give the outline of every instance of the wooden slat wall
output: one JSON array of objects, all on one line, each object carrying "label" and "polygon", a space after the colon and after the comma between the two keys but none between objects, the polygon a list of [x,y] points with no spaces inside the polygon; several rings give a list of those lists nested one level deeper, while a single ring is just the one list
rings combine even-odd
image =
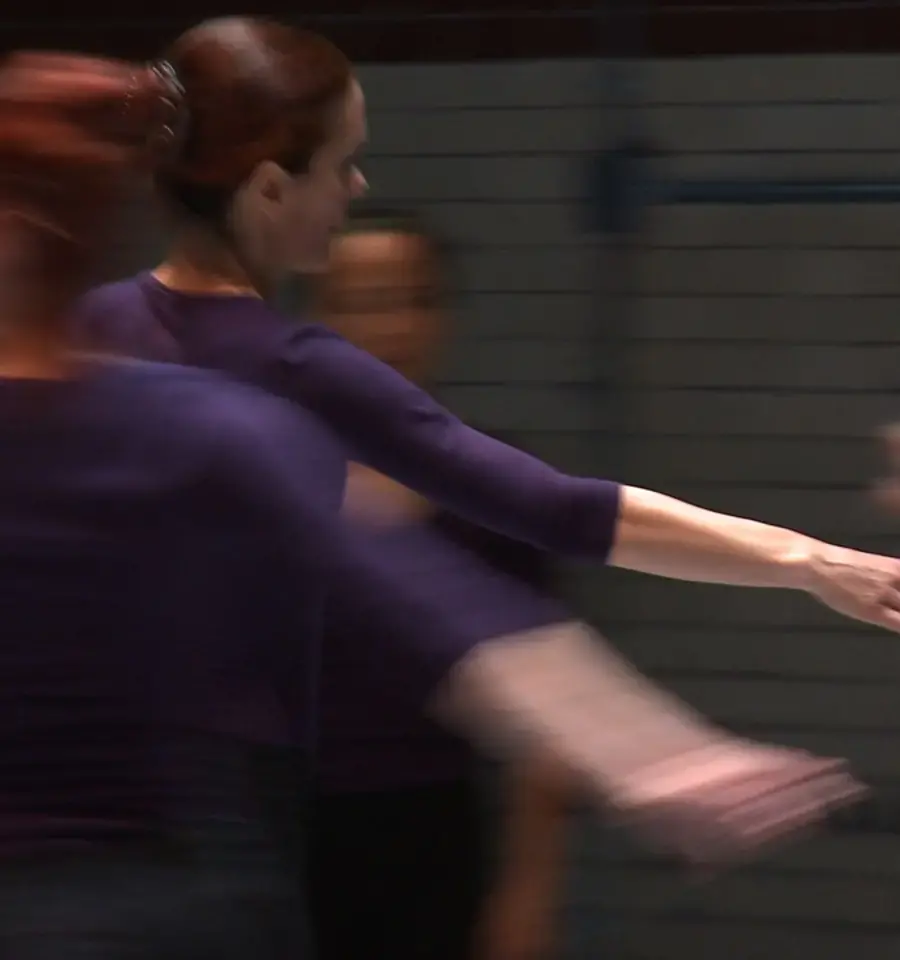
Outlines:
[{"label": "wooden slat wall", "polygon": [[[897,527],[870,504],[866,490],[880,466],[872,433],[900,413],[900,300],[900,207],[890,206],[722,206],[657,208],[648,219],[634,259],[634,304],[624,352],[627,425],[631,437],[623,470],[630,480],[726,511],[801,528],[813,534],[886,551],[897,550]],[[896,785],[900,779],[900,653],[893,638],[849,624],[800,596],[680,585],[623,574],[608,576],[603,593],[595,592],[596,577],[585,572],[581,595],[640,664],[665,678],[689,700],[734,729],[853,758],[857,768],[885,789],[876,803],[837,832],[714,884],[679,892],[674,872],[589,830],[577,855],[583,880],[576,882],[569,915],[584,958],[593,952],[577,931],[593,911],[591,889],[601,890],[621,912],[610,938],[627,957],[751,958],[800,956],[881,958],[896,954],[900,941],[895,900],[900,870]],[[900,142],[895,118],[900,58],[796,57],[650,63],[644,71],[644,132],[674,155],[660,165],[669,176],[692,177],[900,177]]]},{"label": "wooden slat wall", "polygon": [[600,141],[605,121],[599,103],[600,68],[594,61],[370,66],[361,69],[370,109],[371,144],[365,166],[374,196],[387,203],[421,209],[448,238],[455,249],[458,292],[453,340],[444,378],[444,397],[457,411],[489,428],[515,430],[537,453],[576,471],[593,463],[592,434],[604,416],[596,403],[597,351],[593,345],[596,254],[581,230],[587,155]]}]

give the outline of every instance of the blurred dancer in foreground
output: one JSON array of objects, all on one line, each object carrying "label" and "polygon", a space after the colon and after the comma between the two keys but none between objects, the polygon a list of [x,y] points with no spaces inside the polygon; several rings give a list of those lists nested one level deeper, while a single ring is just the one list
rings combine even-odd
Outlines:
[{"label": "blurred dancer in foreground", "polygon": [[[267,396],[195,370],[89,357],[73,352],[67,310],[82,286],[104,222],[129,171],[181,128],[180,91],[165,63],[152,69],[70,56],[17,55],[0,68],[0,601],[4,631],[0,652],[0,949],[11,960],[290,957],[305,956],[301,904],[282,880],[265,798],[250,767],[263,744],[273,752],[306,742],[323,590],[341,583],[354,597],[354,615],[369,626],[369,669],[391,675],[405,669],[409,688],[441,718],[502,749],[542,747],[578,773],[619,815],[691,857],[707,859],[739,854],[808,822],[855,793],[855,786],[832,761],[734,742],[657,691],[550,606],[529,609],[516,582],[496,574],[490,607],[460,606],[472,592],[468,564],[445,550],[441,574],[458,567],[435,597],[434,578],[384,564],[384,553],[348,540],[336,517],[342,460],[317,422]],[[431,622],[426,645],[418,627]]]},{"label": "blurred dancer in foreground", "polygon": [[[399,960],[464,960],[476,946],[482,960],[532,960],[549,955],[565,855],[565,816],[575,787],[563,771],[543,757],[529,757],[504,772],[501,823],[484,799],[484,769],[471,745],[410,706],[395,683],[382,683],[355,663],[354,652],[361,640],[342,629],[341,598],[327,607],[314,829],[311,839],[310,891],[313,924],[321,957],[330,960],[365,954]],[[370,208],[354,217],[332,247],[330,269],[315,290],[315,315],[349,341],[426,388],[441,345],[448,289],[449,253],[436,235],[411,214]],[[346,510],[376,538],[408,550],[410,567],[428,570],[432,541],[445,538],[538,593],[552,593],[551,558],[535,548],[468,523],[434,507],[413,492],[357,463],[351,466]],[[491,603],[490,583],[484,583],[476,602]]]},{"label": "blurred dancer in foreground", "polygon": [[793,531],[708,511],[655,492],[602,480],[568,476],[515,449],[467,427],[400,374],[315,324],[300,324],[265,302],[288,271],[315,272],[326,268],[331,240],[345,220],[349,203],[366,189],[355,160],[367,137],[364,95],[345,56],[321,37],[292,28],[244,17],[204,22],[177,39],[169,54],[185,91],[190,116],[183,145],[157,177],[175,219],[176,236],[166,261],[153,271],[92,291],[80,304],[76,323],[85,342],[98,349],[151,359],[167,359],[225,371],[311,411],[342,437],[355,458],[474,522],[541,547],[661,576],[742,586],[799,589],[847,616],[900,632],[900,561],[827,544]]}]

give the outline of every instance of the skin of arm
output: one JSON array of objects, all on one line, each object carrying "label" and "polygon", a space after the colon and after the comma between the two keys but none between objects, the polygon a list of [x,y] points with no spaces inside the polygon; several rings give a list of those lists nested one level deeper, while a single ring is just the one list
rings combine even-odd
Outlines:
[{"label": "skin of arm", "polygon": [[564,879],[567,829],[574,778],[562,764],[548,755],[533,752],[509,767],[506,776],[507,801],[501,830],[502,858],[499,873],[488,899],[485,914],[476,936],[475,960],[535,960],[551,955],[554,941],[556,913],[561,885]]},{"label": "skin of arm", "polygon": [[[332,459],[319,423],[307,420],[307,444],[298,451],[299,420],[294,412],[268,397],[223,383],[207,399],[196,427],[209,446],[210,462],[205,474],[257,524],[258,533],[285,552],[284,575],[291,582],[308,577],[342,585],[355,593],[353,615],[369,628],[359,653],[377,676],[399,678],[419,707],[502,757],[545,752],[576,773],[585,787],[637,830],[704,863],[731,857],[805,825],[859,792],[837,764],[801,752],[740,743],[640,675],[584,624],[564,620],[555,604],[495,571],[477,565],[448,546],[424,567],[394,570],[384,562],[384,545],[369,549],[344,528],[333,509],[317,458],[325,468]],[[475,582],[493,578],[489,602],[478,602]],[[189,409],[198,415],[200,397],[185,396]],[[273,689],[283,688],[282,677],[276,677]]]},{"label": "skin of arm", "polygon": [[633,487],[621,488],[619,519],[609,561],[611,565],[670,578],[751,587],[773,587],[804,591],[841,614],[898,632],[900,623],[900,561],[829,544],[797,532],[745,519],[712,512],[655,492]]},{"label": "skin of arm", "polygon": [[343,437],[367,464],[472,521],[553,552],[588,557],[656,576],[748,587],[776,587],[804,591],[846,616],[900,632],[900,561],[831,545],[794,531],[706,510],[660,493],[600,480],[569,476],[519,450],[468,427],[419,388],[383,364],[337,337],[310,326],[297,332],[289,345],[292,398],[315,412]]},{"label": "skin of arm", "polygon": [[[526,960],[543,956],[552,947],[558,892],[565,866],[565,840],[572,785],[560,764],[545,754],[535,753],[516,758],[501,767],[502,798],[499,863],[486,900],[483,917],[475,934],[475,954],[478,960]],[[544,552],[448,514],[435,512],[423,498],[379,473],[358,464],[351,464],[343,515],[365,526],[395,526],[431,519],[435,530],[475,556],[535,591],[553,596],[555,583],[550,557]]]},{"label": "skin of arm", "polygon": [[616,537],[610,557],[611,565],[672,578],[756,587],[780,587],[804,589],[810,585],[808,571],[816,549],[816,540],[796,532],[710,511],[653,491],[626,486],[622,488]]},{"label": "skin of arm", "polygon": [[[552,955],[555,943],[557,909],[567,863],[566,844],[573,795],[576,791],[575,776],[549,754],[536,751],[502,766],[502,817],[498,825],[500,853],[498,866],[474,943],[476,960],[534,960]],[[445,513],[437,515],[443,533],[495,568],[521,582],[537,593],[553,597],[560,595],[553,556],[531,545],[515,541]],[[515,436],[505,435],[497,438],[521,448]]]},{"label": "skin of arm", "polygon": [[[282,324],[269,312],[249,324],[239,338],[240,367],[254,370],[253,378],[271,391],[315,413],[350,446],[353,457],[476,523],[558,554],[584,557],[659,576],[742,586],[777,587],[804,591],[844,615],[900,632],[900,561],[827,544],[797,532],[698,508],[663,494],[601,480],[569,476],[519,450],[469,428],[425,392],[376,359],[315,324]],[[107,331],[99,338],[107,349],[130,354],[127,332]],[[76,312],[82,322],[96,321],[103,308],[86,298]],[[195,365],[232,370],[227,357],[214,363],[208,357]],[[253,332],[262,325],[269,331],[258,343]]]}]

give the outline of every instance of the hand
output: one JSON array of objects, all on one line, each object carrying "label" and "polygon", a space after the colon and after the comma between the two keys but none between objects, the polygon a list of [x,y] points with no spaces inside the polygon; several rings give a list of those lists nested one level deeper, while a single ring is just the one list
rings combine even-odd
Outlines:
[{"label": "hand", "polygon": [[826,544],[817,544],[807,567],[807,591],[825,605],[849,617],[900,633],[900,560],[856,551]]},{"label": "hand", "polygon": [[625,821],[654,845],[675,852],[696,865],[710,865],[748,855],[813,824],[834,809],[857,800],[865,790],[846,773],[841,761],[817,758],[801,751],[757,745],[735,740],[729,740],[640,771],[611,798]]}]

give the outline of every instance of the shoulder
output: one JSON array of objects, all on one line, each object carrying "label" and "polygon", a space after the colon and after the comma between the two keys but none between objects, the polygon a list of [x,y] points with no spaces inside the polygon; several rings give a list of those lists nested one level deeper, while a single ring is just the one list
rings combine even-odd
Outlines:
[{"label": "shoulder", "polygon": [[312,323],[299,323],[283,328],[268,367],[266,381],[275,392],[307,406],[333,422],[344,415],[353,415],[357,427],[371,419],[380,420],[385,410],[414,406],[422,391],[391,368],[323,326]]},{"label": "shoulder", "polygon": [[175,342],[156,319],[144,294],[141,274],[137,276],[92,288],[77,301],[70,313],[70,329],[73,337],[84,349],[172,361],[180,360],[180,352]]},{"label": "shoulder", "polygon": [[194,449],[198,454],[236,445],[252,445],[254,436],[262,438],[279,428],[286,418],[281,406],[275,399],[232,381],[216,372],[175,364],[117,358],[100,360],[101,375],[94,396],[108,410],[105,419],[111,424],[140,432],[143,437],[161,449]]},{"label": "shoulder", "polygon": [[409,403],[423,400],[427,395],[421,388],[404,377],[394,369],[327,328],[315,323],[302,323],[292,327],[282,340],[280,357],[286,366],[303,375],[298,381],[311,400],[342,399],[365,412],[366,406],[378,407],[387,401],[389,405],[398,401]]},{"label": "shoulder", "polygon": [[102,370],[95,392],[92,421],[106,423],[104,433],[145,463],[147,472],[165,474],[178,484],[190,478],[225,489],[252,491],[256,502],[296,484],[314,493],[319,502],[337,510],[347,465],[343,452],[328,430],[312,415],[262,391],[214,372],[180,365],[131,360],[98,360]]},{"label": "shoulder", "polygon": [[137,278],[132,277],[96,286],[88,290],[77,300],[73,309],[73,316],[82,319],[88,319],[122,307],[132,301],[139,291]]},{"label": "shoulder", "polygon": [[279,345],[279,355],[282,360],[290,363],[302,365],[312,360],[336,363],[353,363],[368,356],[333,331],[319,324],[303,321],[286,325],[282,330]]},{"label": "shoulder", "polygon": [[317,430],[322,429],[315,418],[301,410],[297,410],[264,391],[237,381],[218,371],[177,364],[120,358],[102,361],[109,374],[109,381],[146,409],[150,409],[167,422],[181,424],[183,429],[200,436],[267,433],[289,424],[296,429],[304,425]]}]

